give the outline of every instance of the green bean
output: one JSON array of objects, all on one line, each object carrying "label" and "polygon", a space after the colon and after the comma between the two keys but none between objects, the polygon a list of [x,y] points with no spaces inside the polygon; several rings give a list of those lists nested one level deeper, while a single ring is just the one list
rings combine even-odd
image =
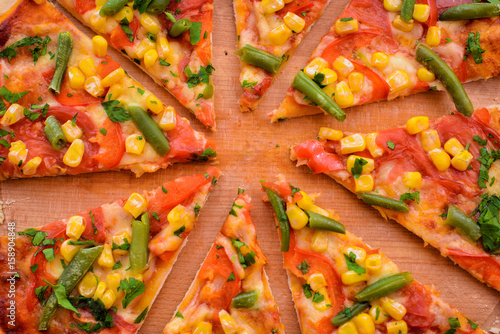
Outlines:
[{"label": "green bean", "polygon": [[[94,262],[101,253],[103,249],[103,246],[95,246],[97,247],[85,248],[80,249],[62,273],[57,282],[58,285],[64,286],[68,296],[89,270]],[[41,315],[38,328],[40,331],[47,330],[49,323],[51,320],[58,307],[58,299],[53,291],[46,303]]]},{"label": "green bean", "polygon": [[238,308],[252,308],[256,303],[258,299],[258,292],[257,290],[254,290],[242,293],[241,293],[237,295],[232,299],[231,303],[231,307]]},{"label": "green bean", "polygon": [[300,91],[304,94],[313,102],[329,114],[334,117],[341,122],[345,120],[346,115],[343,111],[328,94],[327,94],[312,80],[302,71],[299,71],[295,77],[291,86]]},{"label": "green bean", "polygon": [[439,20],[444,21],[450,21],[467,20],[483,18],[498,16],[500,16],[500,5],[492,3],[467,3],[452,7],[446,10],[440,15]]},{"label": "green bean", "polygon": [[413,282],[413,276],[408,272],[403,272],[386,277],[375,282],[369,285],[361,291],[355,295],[356,299],[361,302],[369,301],[383,297],[388,295],[400,289]]},{"label": "green bean", "polygon": [[205,99],[209,99],[213,96],[214,92],[214,86],[211,84],[207,84],[203,92],[203,96]]},{"label": "green bean", "polygon": [[175,22],[172,27],[169,31],[169,35],[174,38],[178,37],[190,29],[192,25],[192,22],[188,19],[182,19]]},{"label": "green bean", "polygon": [[396,200],[383,196],[374,194],[366,193],[360,193],[359,196],[364,202],[368,204],[385,208],[405,213],[410,212],[406,203],[402,201]]},{"label": "green bean", "polygon": [[338,327],[356,316],[361,313],[370,306],[370,302],[355,302],[352,307],[348,308],[350,309],[349,317],[344,311],[339,312],[336,316],[331,319],[332,324],[336,327]]},{"label": "green bean", "polygon": [[480,228],[476,221],[466,214],[461,210],[457,207],[453,205],[449,205],[448,210],[447,217],[445,221],[448,224],[458,229],[464,233],[467,237],[476,242],[481,236]]},{"label": "green bean", "polygon": [[456,75],[446,63],[428,47],[422,44],[419,44],[416,51],[416,60],[430,71],[433,72],[447,90],[457,109],[457,111],[468,117],[470,117],[474,111],[474,108],[463,87]]},{"label": "green bean", "polygon": [[132,239],[129,252],[130,265],[132,272],[137,273],[141,272],[145,268],[148,261],[148,248],[150,233],[150,224],[149,217],[148,213],[144,213],[141,217],[141,220],[134,220],[132,223]]},{"label": "green bean", "polygon": [[49,87],[49,91],[55,94],[59,94],[62,80],[63,79],[72,50],[73,46],[73,41],[69,32],[65,32],[63,33],[59,33],[58,38],[56,54],[55,66],[55,70],[54,75],[50,83]]},{"label": "green bean", "polygon": [[99,16],[106,17],[114,15],[120,11],[129,1],[130,0],[108,0],[102,7],[99,12]]},{"label": "green bean", "polygon": [[234,53],[239,56],[241,61],[249,64],[263,69],[268,72],[275,75],[278,71],[282,63],[282,59],[262,50],[256,48],[248,44],[246,44],[241,48]]},{"label": "green bean", "polygon": [[61,126],[58,120],[53,116],[49,116],[45,121],[44,133],[54,149],[59,150],[66,146],[67,141]]},{"label": "green bean", "polygon": [[170,2],[170,0],[152,0],[147,9],[147,12],[154,15],[157,15],[164,12],[169,4]]},{"label": "green bean", "polygon": [[413,16],[414,8],[416,0],[403,0],[401,11],[400,15],[402,20],[406,22],[410,22],[412,20]]},{"label": "green bean", "polygon": [[160,156],[164,156],[170,149],[169,143],[161,130],[155,122],[147,112],[138,106],[134,106],[132,105],[127,108],[129,114],[133,121],[145,137],[146,140],[150,143],[153,148]]},{"label": "green bean", "polygon": [[280,230],[281,240],[281,251],[286,253],[289,249],[290,237],[290,228],[288,220],[282,199],[275,193],[270,189],[264,186],[263,187],[266,193],[272,206],[276,216],[278,220]]},{"label": "green bean", "polygon": [[305,211],[309,218],[309,227],[311,228],[331,231],[342,234],[345,234],[346,232],[344,225],[340,223],[335,220],[325,216],[309,210]]}]

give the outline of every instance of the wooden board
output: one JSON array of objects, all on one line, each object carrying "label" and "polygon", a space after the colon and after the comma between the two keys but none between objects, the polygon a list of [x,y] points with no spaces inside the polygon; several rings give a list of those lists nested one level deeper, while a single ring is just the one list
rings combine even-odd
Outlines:
[{"label": "wooden board", "polygon": [[[323,192],[318,205],[335,209],[348,230],[361,237],[374,248],[380,248],[404,270],[412,272],[415,278],[426,285],[434,285],[444,299],[487,330],[493,332],[500,327],[500,293],[481,283],[430,247],[424,247],[423,242],[395,222],[382,219],[377,211],[362,203],[356,197],[326,176],[309,174],[304,168],[296,168],[289,158],[289,146],[315,136],[320,126],[328,126],[346,131],[367,132],[403,124],[410,116],[423,115],[436,118],[455,109],[445,92],[427,92],[403,99],[347,109],[347,120],[343,123],[322,115],[270,124],[267,113],[278,106],[297,71],[304,66],[314,48],[347,3],[347,0],[333,0],[285,68],[256,112],[241,114],[237,103],[241,92],[238,81],[239,63],[235,54],[236,34],[231,0],[216,0],[214,14],[214,57],[216,94],[217,130],[207,135],[217,143],[218,165],[223,171],[222,177],[201,213],[192,234],[144,323],[140,333],[160,333],[164,326],[172,317],[211,246],[230,208],[238,187],[243,187],[252,196],[255,207],[252,212],[261,246],[270,263],[266,267],[274,295],[277,301],[287,333],[292,334],[300,333],[290,293],[288,289],[271,208],[262,202],[258,179],[275,180],[277,174],[283,174],[296,186],[308,192]],[[0,184],[0,197],[3,202],[6,221],[16,221],[18,231],[52,222],[128,195],[132,192],[155,188],[161,183],[179,176],[205,172],[207,164],[179,164],[171,168],[137,178],[131,174],[114,172],[27,180],[12,180]],[[118,52],[110,50],[111,55],[135,78],[190,120],[195,129],[205,131],[202,125],[165,91]],[[467,84],[465,87],[476,108],[498,103],[500,88],[500,77],[491,80]],[[90,36],[94,35],[89,29],[82,27],[70,14],[61,10]],[[2,235],[6,234],[5,223],[0,229]]]}]

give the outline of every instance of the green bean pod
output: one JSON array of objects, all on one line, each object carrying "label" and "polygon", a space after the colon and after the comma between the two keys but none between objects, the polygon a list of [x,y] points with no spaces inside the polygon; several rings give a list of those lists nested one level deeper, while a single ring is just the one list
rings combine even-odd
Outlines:
[{"label": "green bean pod", "polygon": [[146,267],[148,260],[148,248],[150,233],[150,224],[149,217],[148,213],[144,213],[141,217],[141,220],[134,220],[132,223],[132,240],[130,245],[129,254],[130,265],[132,272],[136,273],[140,273]]},{"label": "green bean pod", "polygon": [[385,208],[405,213],[408,213],[409,211],[407,204],[405,202],[393,199],[383,196],[375,194],[367,193],[361,193],[357,195],[364,201],[364,202],[368,204]]},{"label": "green bean pod", "polygon": [[244,292],[237,295],[232,299],[231,303],[231,307],[238,308],[252,308],[256,303],[258,299],[258,291],[256,290],[251,290],[253,291]]},{"label": "green bean pod", "polygon": [[169,31],[169,35],[174,38],[178,37],[190,29],[192,25],[192,22],[188,19],[182,19],[175,22],[172,27]]},{"label": "green bean pod", "polygon": [[416,51],[416,60],[430,71],[433,72],[446,89],[453,101],[458,111],[469,118],[474,112],[474,108],[469,98],[460,81],[450,67],[436,54],[428,47],[422,44],[419,44]]},{"label": "green bean pod", "polygon": [[[57,282],[58,285],[64,286],[68,296],[89,270],[94,262],[101,253],[103,249],[103,246],[95,246],[97,247],[85,248],[80,249],[62,273]],[[40,331],[47,330],[51,320],[58,307],[58,303],[57,298],[54,292],[52,292],[45,305],[40,319],[38,328]]]},{"label": "green bean pod", "polygon": [[354,296],[360,302],[364,302],[369,301],[383,297],[388,295],[394,292],[399,290],[409,284],[413,282],[413,276],[408,272],[404,272],[389,276],[379,280],[374,283],[369,285],[361,291]]},{"label": "green bean pod", "polygon": [[332,324],[336,327],[338,327],[352,319],[356,316],[361,313],[370,306],[370,302],[355,302],[351,308],[350,306],[350,316],[347,316],[345,313],[341,312],[331,319]]},{"label": "green bean pod", "polygon": [[491,17],[500,16],[500,5],[492,3],[467,3],[452,7],[446,10],[440,15],[439,20],[444,21],[449,21],[468,20]]},{"label": "green bean pod", "polygon": [[67,143],[67,140],[65,136],[61,126],[58,120],[53,116],[49,116],[45,121],[44,133],[54,149],[59,150],[65,147]]},{"label": "green bean pod", "polygon": [[340,223],[335,220],[325,216],[309,210],[305,210],[305,211],[309,218],[309,227],[311,228],[330,231],[342,234],[345,234],[346,232],[344,225]]},{"label": "green bean pod", "polygon": [[466,214],[461,210],[457,207],[453,205],[449,205],[448,210],[447,217],[445,221],[447,224],[453,226],[461,231],[469,238],[473,241],[477,241],[481,236],[480,228],[476,221]]},{"label": "green bean pod", "polygon": [[292,87],[298,90],[308,97],[312,101],[326,112],[341,122],[345,120],[346,115],[343,111],[328,94],[327,94],[312,80],[302,71],[299,71],[293,80]]},{"label": "green bean pod", "polygon": [[58,38],[56,54],[55,67],[55,71],[52,79],[49,86],[49,91],[55,94],[59,94],[61,85],[73,47],[73,41],[69,32],[67,31],[63,33],[59,33]]},{"label": "green bean pod", "polygon": [[246,44],[241,48],[234,53],[239,56],[241,61],[249,64],[263,69],[268,72],[275,75],[278,71],[282,63],[282,59],[262,50],[256,48],[248,44]]},{"label": "green bean pod", "polygon": [[146,11],[151,14],[156,15],[163,13],[166,9],[170,2],[170,0],[152,0],[152,1],[149,5]]},{"label": "green bean pod", "polygon": [[106,17],[114,15],[120,11],[129,1],[130,0],[108,0],[102,7],[99,12],[99,16]]},{"label": "green bean pod", "polygon": [[283,202],[280,196],[279,196],[270,189],[264,186],[263,187],[266,193],[272,206],[276,216],[278,220],[280,230],[281,240],[281,251],[286,253],[289,249],[290,237],[290,228]]},{"label": "green bean pod", "polygon": [[213,96],[214,92],[214,87],[211,83],[207,84],[203,91],[203,96],[205,99],[209,99]]},{"label": "green bean pod", "polygon": [[416,0],[403,0],[401,11],[400,15],[402,20],[406,22],[410,22],[412,20],[413,16],[414,8]]},{"label": "green bean pod", "polygon": [[133,121],[139,129],[146,139],[160,156],[164,156],[170,149],[169,143],[165,136],[161,130],[155,122],[147,112],[138,106],[129,106],[127,109],[129,114]]}]

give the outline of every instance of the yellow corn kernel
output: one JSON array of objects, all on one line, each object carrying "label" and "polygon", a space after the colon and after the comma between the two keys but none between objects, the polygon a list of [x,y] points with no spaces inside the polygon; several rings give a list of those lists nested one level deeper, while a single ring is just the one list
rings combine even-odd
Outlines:
[{"label": "yellow corn kernel", "polygon": [[286,25],[284,24],[280,24],[273,29],[268,33],[268,37],[271,42],[272,43],[278,45],[282,45],[286,43],[286,42],[291,36],[293,34],[291,29]]},{"label": "yellow corn kernel", "polygon": [[376,304],[372,304],[372,306],[369,311],[369,314],[375,324],[381,324],[383,323],[390,317],[380,305]]},{"label": "yellow corn kernel", "polygon": [[366,147],[366,143],[364,137],[360,134],[357,133],[350,136],[345,137],[340,140],[341,144],[341,153],[344,154],[349,154],[351,153],[364,151]]},{"label": "yellow corn kernel", "polygon": [[389,61],[389,56],[386,54],[382,52],[375,52],[372,56],[371,61],[371,65],[376,68],[380,70],[381,70],[386,66]]},{"label": "yellow corn kernel", "polygon": [[444,171],[448,169],[450,165],[450,156],[443,150],[439,148],[433,150],[429,152],[428,153],[436,168],[440,171]]},{"label": "yellow corn kernel", "polygon": [[68,219],[66,227],[66,235],[70,238],[76,239],[76,240],[80,238],[81,234],[84,232],[85,228],[85,224],[82,216],[72,216],[72,217]]},{"label": "yellow corn kernel", "polygon": [[321,127],[318,133],[318,137],[329,140],[338,141],[342,139],[343,137],[343,133],[342,131],[329,128],[325,127]]},{"label": "yellow corn kernel", "polygon": [[466,171],[469,166],[473,158],[472,154],[468,151],[467,150],[463,150],[463,151],[454,157],[451,161],[451,165],[456,169],[460,171]]},{"label": "yellow corn kernel", "polygon": [[85,150],[85,146],[82,140],[80,139],[75,139],[68,149],[66,153],[64,154],[63,161],[66,165],[72,167],[76,167],[80,164]]},{"label": "yellow corn kernel", "polygon": [[304,73],[310,77],[311,79],[314,78],[315,74],[322,71],[322,70],[328,66],[328,64],[326,60],[320,57],[316,57],[309,63],[308,63],[304,69]]},{"label": "yellow corn kernel", "polygon": [[159,23],[157,22],[156,18],[146,13],[142,13],[144,14],[141,14],[139,19],[141,26],[143,26],[146,31],[154,35],[156,35],[159,33],[160,29]]},{"label": "yellow corn kernel", "polygon": [[380,300],[381,306],[393,319],[398,320],[402,320],[405,315],[407,311],[405,307],[401,304],[398,302],[387,297],[382,297]]},{"label": "yellow corn kernel", "polygon": [[137,47],[136,52],[136,56],[139,60],[140,59],[144,58],[144,56],[149,50],[156,49],[156,43],[151,42],[148,38],[146,38],[142,40]]},{"label": "yellow corn kernel", "polygon": [[354,66],[351,61],[342,56],[338,56],[333,63],[333,67],[342,77],[346,77],[354,70]]},{"label": "yellow corn kernel", "polygon": [[307,283],[310,285],[312,290],[317,291],[322,288],[326,286],[327,286],[326,280],[325,280],[324,276],[320,273],[312,273],[307,279]]},{"label": "yellow corn kernel", "polygon": [[441,148],[441,143],[437,131],[432,129],[428,129],[430,130],[426,130],[422,131],[421,136],[421,140],[422,148],[427,152],[437,148]]},{"label": "yellow corn kernel", "polygon": [[14,142],[11,143],[11,147],[9,149],[8,158],[11,163],[20,167],[26,159],[28,151],[25,145],[21,140]]},{"label": "yellow corn kernel", "polygon": [[118,98],[118,97],[122,95],[124,91],[123,85],[119,84],[115,84],[111,86],[108,91],[105,98],[107,100],[117,100]]},{"label": "yellow corn kernel", "polygon": [[321,208],[315,205],[313,205],[310,209],[310,211],[312,211],[318,214],[325,216],[325,217],[329,217],[329,213],[328,211]]},{"label": "yellow corn kernel", "polygon": [[404,175],[403,179],[403,183],[406,188],[413,189],[420,189],[421,187],[422,180],[422,176],[420,172],[406,172]]},{"label": "yellow corn kernel", "polygon": [[167,38],[164,36],[159,36],[157,39],[157,52],[159,56],[159,57],[164,58],[172,52],[170,45]]},{"label": "yellow corn kernel", "polygon": [[440,44],[441,42],[441,28],[437,26],[432,26],[430,27],[429,28],[426,37],[426,41],[427,45],[432,46],[436,46]]},{"label": "yellow corn kernel", "polygon": [[352,92],[358,92],[362,90],[363,89],[364,79],[364,75],[358,72],[353,72],[349,74],[348,79],[349,87]]},{"label": "yellow corn kernel", "polygon": [[211,334],[212,332],[212,324],[208,322],[200,322],[196,327],[194,331],[193,330],[193,334]]},{"label": "yellow corn kernel", "polygon": [[88,78],[87,78],[84,84],[84,87],[86,91],[90,94],[95,97],[102,97],[104,94],[104,88],[102,85],[100,78],[97,76],[92,76]]},{"label": "yellow corn kernel", "polygon": [[146,67],[150,67],[154,66],[155,63],[158,58],[158,54],[156,50],[154,49],[150,49],[152,50],[147,51],[144,56],[144,63]]},{"label": "yellow corn kernel", "polygon": [[105,27],[107,22],[107,18],[105,17],[100,16],[99,12],[100,10],[100,8],[96,8],[95,12],[92,14],[89,21],[90,21],[90,25],[96,30],[100,32],[104,32]]},{"label": "yellow corn kernel", "polygon": [[103,87],[109,87],[113,85],[122,79],[126,76],[124,69],[120,67],[107,75],[102,81],[101,83]]},{"label": "yellow corn kernel", "polygon": [[146,103],[147,108],[153,112],[154,114],[158,114],[162,112],[164,108],[164,106],[163,104],[155,95],[151,94],[147,96]]},{"label": "yellow corn kernel", "polygon": [[173,230],[176,230],[184,225],[189,225],[192,220],[194,219],[194,216],[187,212],[186,207],[182,206],[184,205],[179,204],[170,211],[167,217],[168,220],[170,225],[171,225]]},{"label": "yellow corn kernel", "polygon": [[306,210],[312,210],[310,209],[314,206],[314,202],[313,201],[308,194],[302,191],[300,191],[300,193],[302,196],[302,197],[298,202],[297,200],[297,204],[301,209]]},{"label": "yellow corn kernel", "polygon": [[146,142],[143,136],[139,134],[132,134],[126,138],[125,147],[126,145],[126,152],[137,155],[139,155],[143,152]]},{"label": "yellow corn kernel", "polygon": [[128,273],[127,278],[131,278],[131,277],[137,280],[142,282],[143,280],[144,279],[142,274],[129,274]]},{"label": "yellow corn kernel", "polygon": [[430,9],[429,5],[423,4],[415,4],[413,14],[413,19],[420,22],[425,22],[429,19],[430,13]]},{"label": "yellow corn kernel", "polygon": [[445,151],[451,155],[452,156],[456,156],[461,153],[464,149],[464,147],[457,139],[453,137],[446,142],[444,146]]},{"label": "yellow corn kernel", "polygon": [[92,273],[91,272],[87,272],[87,274],[83,277],[78,286],[78,290],[80,294],[81,295],[87,298],[91,298],[94,294],[97,287],[98,282],[98,278]]},{"label": "yellow corn kernel", "polygon": [[136,218],[141,214],[143,213],[147,206],[147,202],[145,198],[141,195],[137,193],[132,193],[123,207],[125,211],[129,212],[134,218]]},{"label": "yellow corn kernel", "polygon": [[390,75],[386,78],[386,80],[389,85],[391,89],[391,92],[398,92],[407,88],[410,87],[411,83],[410,78],[407,73],[401,70],[396,70]]},{"label": "yellow corn kernel", "polygon": [[407,334],[408,332],[408,328],[406,323],[404,320],[400,320],[398,321],[394,321],[386,323],[387,330],[387,334]]},{"label": "yellow corn kernel", "polygon": [[324,297],[322,301],[318,303],[313,303],[315,309],[320,311],[324,311],[329,309],[330,307],[331,309],[331,301],[330,301],[327,289],[324,287],[322,288],[321,288],[316,292],[320,293]]},{"label": "yellow corn kernel", "polygon": [[42,160],[41,157],[35,157],[31,159],[23,166],[22,170],[21,170],[24,175],[33,175],[35,174],[38,167],[41,163]]},{"label": "yellow corn kernel", "polygon": [[225,310],[220,310],[219,313],[219,317],[222,328],[225,334],[236,334],[238,330],[238,325],[231,315]]},{"label": "yellow corn kernel", "polygon": [[359,274],[352,270],[350,270],[345,272],[341,275],[341,279],[344,284],[349,285],[357,284],[358,283],[367,281],[369,277],[368,277],[367,273]]},{"label": "yellow corn kernel", "polygon": [[328,239],[328,235],[326,231],[316,230],[313,235],[312,239],[311,248],[316,252],[322,253],[326,251],[328,248],[329,241]]},{"label": "yellow corn kernel", "polygon": [[401,9],[403,0],[384,0],[383,2],[384,8],[388,11],[395,12],[399,12]]},{"label": "yellow corn kernel", "polygon": [[295,204],[291,203],[287,203],[286,208],[286,214],[292,228],[297,230],[301,229],[307,225],[309,219],[308,218],[307,214],[303,211]]},{"label": "yellow corn kernel", "polygon": [[340,81],[342,82],[337,83],[336,87],[335,100],[340,107],[343,108],[351,106],[354,102],[354,96],[351,91],[348,85],[345,81]]},{"label": "yellow corn kernel", "polygon": [[348,172],[352,173],[352,169],[354,166],[357,159],[358,161],[358,159],[367,163],[362,166],[362,174],[369,173],[374,170],[374,160],[372,159],[359,156],[355,155],[350,155],[347,160],[347,164],[346,164]]},{"label": "yellow corn kernel", "polygon": [[411,32],[414,28],[414,21],[413,19],[408,22],[404,21],[400,16],[401,15],[397,15],[393,22],[392,21],[392,26],[396,29],[400,30],[404,32]]},{"label": "yellow corn kernel", "polygon": [[108,43],[107,43],[106,39],[101,36],[93,36],[92,41],[93,51],[96,56],[101,58],[106,56],[107,52]]},{"label": "yellow corn kernel", "polygon": [[347,21],[343,21],[343,17],[335,21],[335,32],[340,35],[345,35],[353,33],[358,31],[359,27],[358,20],[354,18]]},{"label": "yellow corn kernel", "polygon": [[367,254],[365,249],[359,247],[353,246],[347,246],[342,249],[342,251],[343,253],[349,255],[352,253],[356,256],[355,262],[358,264],[362,265],[366,258]]},{"label": "yellow corn kernel", "polygon": [[325,68],[321,70],[320,73],[324,75],[324,78],[322,82],[320,82],[324,85],[328,85],[332,84],[337,81],[338,77],[337,73],[334,71],[328,68]]},{"label": "yellow corn kernel", "polygon": [[104,305],[105,309],[107,309],[111,308],[116,300],[116,295],[114,291],[110,289],[107,289],[104,293],[102,297],[100,298]]},{"label": "yellow corn kernel", "polygon": [[102,267],[108,268],[112,268],[115,264],[115,263],[112,252],[111,247],[109,244],[104,244],[104,247],[98,259],[98,264]]},{"label": "yellow corn kernel", "polygon": [[435,80],[435,74],[428,70],[424,67],[420,67],[417,71],[417,76],[419,80],[426,82],[431,82]]},{"label": "yellow corn kernel", "polygon": [[358,177],[360,178],[355,179],[355,191],[358,192],[369,192],[373,190],[374,184],[374,180],[372,174],[367,174],[369,175],[362,175]]},{"label": "yellow corn kernel", "polygon": [[1,125],[6,126],[11,125],[17,122],[23,118],[25,117],[24,114],[24,108],[20,105],[16,103],[12,103],[9,107],[3,116],[0,122]]},{"label": "yellow corn kernel", "polygon": [[406,124],[406,128],[409,134],[416,134],[427,129],[429,126],[429,121],[428,117],[422,116],[418,116],[409,119]]},{"label": "yellow corn kernel", "polygon": [[73,66],[68,69],[68,72],[69,84],[72,89],[83,89],[85,80],[85,77],[83,73],[78,67]]},{"label": "yellow corn kernel", "polygon": [[64,134],[67,141],[71,143],[75,140],[81,138],[81,137],[83,133],[81,129],[75,124],[74,126],[70,119],[60,127],[62,128]]},{"label": "yellow corn kernel", "polygon": [[120,286],[121,276],[119,273],[109,273],[106,277],[106,282],[107,288],[108,288],[114,291],[117,291],[117,288]]},{"label": "yellow corn kernel", "polygon": [[86,77],[90,77],[96,74],[97,71],[96,68],[94,61],[92,58],[93,57],[87,57],[79,62],[78,66],[79,68],[83,73]]},{"label": "yellow corn kernel", "polygon": [[176,126],[176,119],[177,121],[176,113],[173,107],[169,106],[165,107],[161,117],[158,123],[158,126],[164,131],[169,131],[175,128]]},{"label": "yellow corn kernel", "polygon": [[284,23],[295,33],[299,33],[304,29],[305,25],[305,20],[301,17],[297,15],[292,12],[288,12],[284,17]]},{"label": "yellow corn kernel", "polygon": [[338,328],[338,334],[359,334],[355,325],[352,321],[349,321],[345,323]]},{"label": "yellow corn kernel", "polygon": [[81,246],[72,245],[68,244],[71,239],[66,239],[62,244],[60,249],[62,257],[68,262],[70,262],[79,250],[80,250]]},{"label": "yellow corn kernel", "polygon": [[[125,231],[120,234],[112,237],[112,242],[117,245],[119,246],[126,243],[130,244],[132,240],[132,238],[128,232],[126,231]],[[129,251],[120,249],[115,249],[113,252],[118,255],[123,255],[127,253]]]},{"label": "yellow corn kernel", "polygon": [[104,281],[100,281],[97,285],[93,298],[95,300],[100,299],[104,294],[107,288],[107,286],[105,282]]},{"label": "yellow corn kernel", "polygon": [[374,334],[375,332],[375,325],[372,319],[369,315],[365,313],[362,313],[358,315],[351,321],[355,324],[359,334]]},{"label": "yellow corn kernel", "polygon": [[123,21],[125,19],[130,23],[134,19],[134,15],[133,10],[131,7],[127,6],[124,6],[119,12],[114,15],[113,14],[113,19],[119,22]]},{"label": "yellow corn kernel", "polygon": [[378,133],[370,133],[365,137],[366,145],[371,155],[375,158],[382,156],[384,152],[385,151],[376,144],[376,139],[378,135]]},{"label": "yellow corn kernel", "polygon": [[372,254],[367,256],[365,261],[364,264],[367,270],[371,273],[376,273],[380,272],[382,261],[382,255],[378,254]]},{"label": "yellow corn kernel", "polygon": [[270,14],[280,10],[285,7],[284,6],[284,1],[282,0],[262,0],[260,5],[260,9],[263,14]]}]

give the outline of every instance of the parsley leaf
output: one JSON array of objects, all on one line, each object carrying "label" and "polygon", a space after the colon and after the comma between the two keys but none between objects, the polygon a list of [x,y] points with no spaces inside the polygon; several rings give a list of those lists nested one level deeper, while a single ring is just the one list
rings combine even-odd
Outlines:
[{"label": "parsley leaf", "polygon": [[474,330],[478,328],[478,324],[474,323],[474,322],[467,318],[467,320],[471,326],[472,329]]},{"label": "parsley leaf", "polygon": [[198,156],[194,154],[193,155],[192,161],[199,161],[201,162],[210,160],[208,159],[210,158],[217,157],[217,154],[215,150],[209,147],[203,151],[201,155]]},{"label": "parsley leaf", "polygon": [[26,108],[25,107],[23,113],[26,118],[27,118],[31,121],[35,121],[37,119],[41,116],[41,114],[36,112],[33,112]]},{"label": "parsley leaf", "polygon": [[138,324],[142,322],[145,318],[147,314],[149,307],[148,305],[139,315],[134,321],[135,324]]},{"label": "parsley leaf", "polygon": [[122,308],[126,308],[134,298],[144,293],[145,289],[145,284],[142,282],[132,277],[130,277],[127,279],[121,280],[119,289],[123,290],[125,292],[125,296],[123,300],[122,301]]},{"label": "parsley leaf", "polygon": [[177,317],[183,319],[184,319],[184,317],[180,312],[176,312],[175,317]]},{"label": "parsley leaf", "polygon": [[304,275],[308,273],[310,267],[308,263],[305,260],[300,263],[302,264],[297,265],[296,268],[300,270]]},{"label": "parsley leaf", "polygon": [[112,242],[112,251],[115,250],[121,250],[128,251],[130,248],[130,244],[127,239],[128,238],[123,238],[123,243],[119,245],[114,242]]},{"label": "parsley leaf", "polygon": [[157,212],[154,212],[150,215],[154,216],[152,217],[159,221],[160,220],[158,215]]},{"label": "parsley leaf", "polygon": [[46,291],[49,287],[49,285],[45,285],[47,286],[40,286],[35,289],[35,294],[40,302],[41,306],[45,306],[46,301],[45,297],[45,293]]},{"label": "parsley leaf", "polygon": [[345,22],[352,21],[353,19],[352,17],[348,17],[346,18],[340,18],[340,22]]},{"label": "parsley leaf", "polygon": [[251,88],[258,84],[258,82],[257,81],[253,82],[248,82],[247,80],[243,80],[241,84],[242,88]]},{"label": "parsley leaf", "polygon": [[484,146],[487,144],[487,139],[483,139],[479,136],[478,135],[474,135],[473,138],[473,140],[477,142],[479,145]]},{"label": "parsley leaf", "polygon": [[174,235],[180,238],[183,238],[179,235],[185,231],[185,225],[184,225],[177,230],[173,232]]},{"label": "parsley leaf", "polygon": [[352,252],[350,252],[349,255],[345,254],[343,254],[347,264],[348,270],[351,270],[355,272],[359,275],[366,273],[366,269],[361,266],[355,262],[356,258],[356,255]]},{"label": "parsley leaf", "polygon": [[134,35],[132,31],[129,26],[129,23],[126,17],[120,22],[120,27],[121,27],[123,31],[126,35],[130,42],[133,42],[134,38]]},{"label": "parsley leaf", "polygon": [[194,209],[194,213],[196,218],[197,217],[201,208],[199,204],[197,203],[196,203]]},{"label": "parsley leaf", "polygon": [[301,287],[303,287],[303,292],[305,297],[309,299],[312,298],[313,294],[313,291],[309,284],[305,284]]},{"label": "parsley leaf", "polygon": [[212,65],[208,64],[207,67],[200,66],[199,72],[197,73],[193,73],[189,66],[185,66],[184,72],[188,78],[187,82],[188,86],[188,88],[192,88],[198,85],[199,84],[204,83],[208,84],[210,82],[209,78],[212,73],[214,69]]},{"label": "parsley leaf", "polygon": [[300,191],[300,189],[299,188],[295,188],[290,182],[289,186],[291,187],[291,196],[293,197],[295,193],[301,192]]},{"label": "parsley leaf", "polygon": [[51,286],[55,295],[57,298],[58,305],[62,307],[72,311],[76,313],[80,316],[80,314],[76,308],[72,305],[68,299],[68,294],[66,288],[62,285],[59,284],[53,285],[49,282],[44,279],[43,280],[43,281]]},{"label": "parsley leaf", "polygon": [[468,54],[470,53],[472,55],[473,59],[476,64],[479,64],[483,62],[482,58],[482,54],[486,51],[480,48],[480,33],[478,32],[474,33],[470,32],[468,37],[466,40],[466,51],[464,56],[464,60],[466,59]]},{"label": "parsley leaf", "polygon": [[234,272],[231,272],[231,273],[227,279],[226,283],[227,282],[235,281],[235,277]]},{"label": "parsley leaf", "polygon": [[55,259],[55,255],[54,250],[53,248],[45,248],[47,249],[43,249],[42,252],[44,255],[47,261],[50,262],[54,260]]},{"label": "parsley leaf", "polygon": [[0,89],[0,96],[1,96],[8,102],[12,104],[17,102],[24,96],[30,92],[31,91],[27,91],[18,93],[13,93],[8,90],[5,86],[2,86]]},{"label": "parsley leaf", "polygon": [[363,171],[363,166],[364,166],[368,164],[368,161],[362,158],[356,158],[354,162],[352,169],[351,167],[351,172],[354,178],[357,179],[359,178]]},{"label": "parsley leaf", "polygon": [[500,197],[495,195],[489,196],[486,194],[476,209],[472,212],[472,216],[479,213],[477,221],[480,227],[480,231],[484,248],[487,252],[493,253],[500,248],[500,217],[499,213],[500,207]]},{"label": "parsley leaf", "polygon": [[418,205],[420,200],[419,197],[419,191],[410,192],[410,191],[401,195],[400,196],[400,201],[406,201],[408,200],[415,201]]},{"label": "parsley leaf", "polygon": [[171,65],[171,64],[166,61],[165,60],[160,58],[159,60],[159,64],[162,66],[166,66],[167,67]]},{"label": "parsley leaf", "polygon": [[192,24],[190,30],[190,43],[193,45],[197,44],[200,41],[201,37],[201,30],[202,26],[201,22],[192,22]]},{"label": "parsley leaf", "polygon": [[324,74],[320,72],[316,72],[314,75],[313,81],[321,88],[325,87],[326,86],[321,83],[323,82],[325,78],[325,74]]},{"label": "parsley leaf", "polygon": [[478,184],[480,188],[486,188],[486,184],[489,180],[489,170],[493,162],[500,158],[500,151],[490,151],[486,147],[480,148],[480,152],[481,156],[477,159],[481,164],[479,172]]},{"label": "parsley leaf", "polygon": [[122,268],[123,265],[122,264],[120,259],[119,262],[118,260],[112,268],[112,270],[116,270],[117,269]]},{"label": "parsley leaf", "polygon": [[386,143],[388,148],[392,150],[396,149],[395,148],[395,146],[394,142],[390,141],[387,141]]},{"label": "parsley leaf", "polygon": [[110,101],[105,101],[101,103],[101,104],[109,118],[112,122],[117,123],[118,123],[130,120],[130,117],[125,108],[117,105],[121,103],[117,100],[108,100]]},{"label": "parsley leaf", "polygon": [[19,53],[15,49],[18,47],[24,47],[34,45],[36,46],[32,49],[29,49],[33,57],[34,64],[36,64],[39,58],[47,53],[47,44],[51,41],[50,37],[46,36],[42,41],[41,37],[36,36],[34,37],[26,37],[10,45],[4,49],[0,53],[0,58],[7,58],[9,62],[14,57]]}]

